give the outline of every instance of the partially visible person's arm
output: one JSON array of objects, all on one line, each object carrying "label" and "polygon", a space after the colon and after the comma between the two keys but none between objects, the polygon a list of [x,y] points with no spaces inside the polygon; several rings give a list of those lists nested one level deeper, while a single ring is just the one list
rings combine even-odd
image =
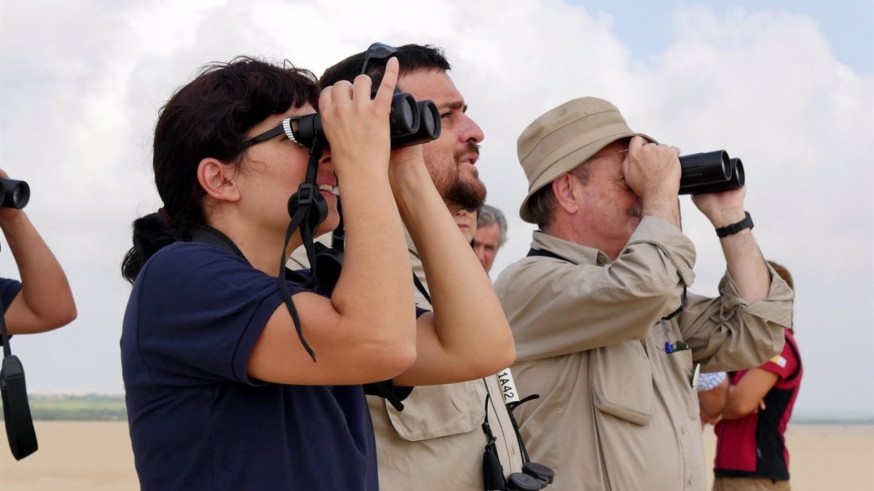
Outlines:
[{"label": "partially visible person's arm", "polygon": [[700,417],[702,424],[716,424],[721,418],[721,413],[727,401],[729,390],[729,382],[725,372],[720,372],[711,374],[701,374],[701,381],[707,376],[715,377],[721,374],[722,378],[720,382],[714,387],[703,390],[699,387],[698,397],[700,410]]},{"label": "partially visible person's arm", "polygon": [[[771,270],[764,259],[751,231],[748,227],[720,239],[728,270],[719,285],[719,297],[709,298],[689,294],[686,307],[678,320],[684,339],[693,350],[693,358],[709,371],[720,370],[732,371],[751,366],[758,366],[780,352],[784,343],[784,329],[792,323],[793,292],[782,278]],[[693,201],[716,229],[737,223],[745,218],[743,201],[745,190],[741,189],[692,196]]]},{"label": "partially visible person's arm", "polygon": [[777,374],[758,368],[753,368],[743,375],[737,384],[730,387],[727,401],[721,413],[722,419],[737,419],[745,416],[757,410],[765,396],[774,386],[780,378]]},{"label": "partially visible person's arm", "polygon": [[[22,334],[43,332],[66,325],[76,318],[77,312],[71,289],[61,266],[23,210],[7,208],[0,208],[0,225],[18,269],[22,285],[21,290],[5,311],[6,324],[10,334]],[[5,178],[6,173],[0,170],[0,177]]]}]

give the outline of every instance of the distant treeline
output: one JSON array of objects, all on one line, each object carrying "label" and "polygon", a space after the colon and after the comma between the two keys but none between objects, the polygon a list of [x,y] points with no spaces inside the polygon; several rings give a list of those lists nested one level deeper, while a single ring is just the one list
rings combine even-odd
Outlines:
[{"label": "distant treeline", "polygon": [[33,420],[104,421],[125,421],[127,417],[123,395],[105,395],[99,394],[77,395],[63,395],[31,394],[28,398]]},{"label": "distant treeline", "polygon": [[[123,395],[113,395],[97,394],[75,395],[30,394],[28,398],[31,412],[34,420],[82,421],[127,421],[126,410]],[[869,415],[860,415],[856,417],[841,417],[833,415],[796,415],[790,423],[805,425],[874,425],[874,419]],[[4,416],[0,411],[0,421]]]}]

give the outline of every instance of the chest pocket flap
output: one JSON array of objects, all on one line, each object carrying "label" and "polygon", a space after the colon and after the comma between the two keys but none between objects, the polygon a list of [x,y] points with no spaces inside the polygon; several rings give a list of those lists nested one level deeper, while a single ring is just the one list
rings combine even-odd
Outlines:
[{"label": "chest pocket flap", "polygon": [[478,429],[484,418],[486,391],[482,379],[473,381],[446,385],[416,387],[404,402],[405,409],[399,412],[387,404],[386,408],[390,421],[400,438],[409,441],[418,441],[465,433]]},{"label": "chest pocket flap", "polygon": [[593,402],[595,407],[602,412],[639,425],[646,425],[652,417],[654,410],[654,395],[652,369],[643,347],[639,341],[627,341],[620,344],[596,349],[592,351],[590,358],[590,371]]}]

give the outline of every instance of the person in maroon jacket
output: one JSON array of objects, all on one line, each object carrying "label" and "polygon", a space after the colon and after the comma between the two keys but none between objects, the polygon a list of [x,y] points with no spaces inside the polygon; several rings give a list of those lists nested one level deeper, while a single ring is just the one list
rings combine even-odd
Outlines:
[{"label": "person in maroon jacket", "polygon": [[[730,373],[722,389],[727,391],[726,403],[719,414],[715,427],[717,445],[714,472],[714,491],[789,490],[789,455],[784,436],[802,380],[803,372],[800,354],[791,327],[785,331],[786,342],[781,353],[759,367]],[[767,261],[777,273],[794,289],[792,276],[785,267],[772,261]]]}]

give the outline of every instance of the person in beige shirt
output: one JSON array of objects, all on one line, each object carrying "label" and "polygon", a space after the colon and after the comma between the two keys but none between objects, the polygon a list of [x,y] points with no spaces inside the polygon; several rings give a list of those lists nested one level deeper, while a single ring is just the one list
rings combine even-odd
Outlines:
[{"label": "person in beige shirt", "polygon": [[589,97],[574,99],[546,112],[529,125],[518,138],[518,155],[529,182],[529,191],[520,208],[521,218],[537,225],[529,255],[507,267],[494,285],[511,325],[518,350],[513,372],[520,393],[538,393],[541,397],[520,407],[515,414],[531,458],[555,469],[554,490],[704,490],[706,473],[695,386],[696,370],[715,371],[756,366],[782,349],[784,327],[791,325],[792,290],[765,262],[755,240],[744,209],[745,189],[694,195],[691,199],[717,230],[738,223],[720,240],[727,267],[716,298],[706,298],[686,291],[694,280],[695,247],[680,229],[678,194],[681,170],[676,149],[630,129],[614,104]]},{"label": "person in beige shirt", "polygon": [[[485,487],[483,464],[485,447],[490,441],[482,427],[486,421],[495,439],[494,445],[504,476],[520,472],[522,465],[520,448],[496,377],[491,376],[469,382],[415,387],[405,401],[401,412],[382,398],[369,397],[368,401],[376,435],[380,486],[384,490],[451,491],[479,491],[504,488]],[[440,48],[412,44],[398,47],[394,55],[400,62],[399,89],[412,95],[417,101],[432,100],[440,113],[441,132],[439,138],[423,145],[426,166],[450,214],[463,210],[477,210],[485,199],[485,187],[478,177],[479,143],[485,138],[481,129],[466,113],[467,104],[449,76],[450,65]],[[408,239],[408,249],[417,288],[416,306],[431,310],[429,295],[429,280],[435,281],[434,272],[423,266],[418,249]],[[320,79],[323,88],[340,80],[349,80],[360,74],[365,53],[357,53],[327,69]],[[385,60],[374,59],[370,58],[367,73],[377,83],[381,78]],[[473,250],[469,249],[470,256],[475,259]]]}]

